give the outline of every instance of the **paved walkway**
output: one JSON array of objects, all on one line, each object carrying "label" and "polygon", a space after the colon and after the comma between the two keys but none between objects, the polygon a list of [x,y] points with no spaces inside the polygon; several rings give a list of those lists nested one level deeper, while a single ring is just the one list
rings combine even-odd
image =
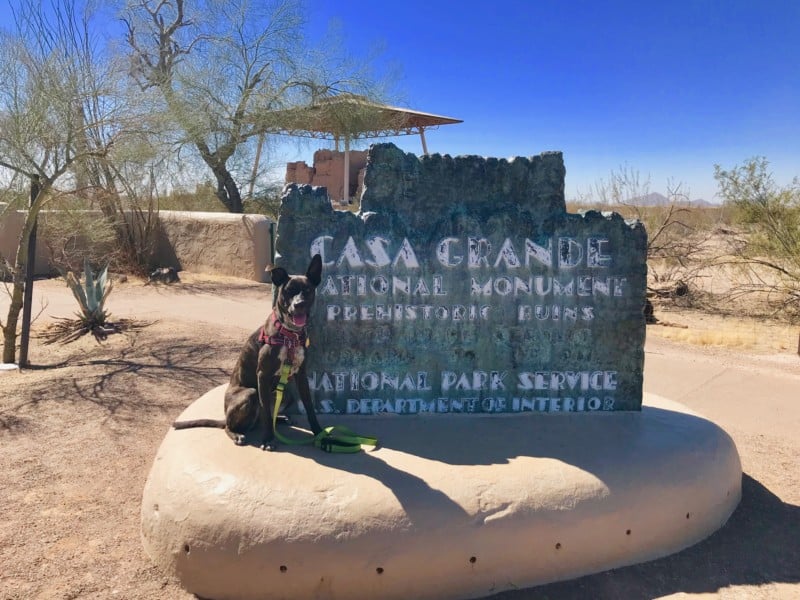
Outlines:
[{"label": "paved walkway", "polygon": [[646,345],[644,388],[646,392],[657,394],[686,405],[725,428],[732,427],[742,431],[756,434],[760,433],[795,438],[800,430],[800,356],[790,354],[768,357],[750,356],[732,356],[718,352],[707,354],[701,350],[675,344],[650,336]]}]

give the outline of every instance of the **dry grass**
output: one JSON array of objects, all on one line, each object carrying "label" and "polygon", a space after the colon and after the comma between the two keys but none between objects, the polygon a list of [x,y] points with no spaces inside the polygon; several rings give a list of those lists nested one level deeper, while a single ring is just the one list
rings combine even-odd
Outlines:
[{"label": "dry grass", "polygon": [[747,317],[735,317],[710,314],[699,311],[676,311],[656,309],[656,315],[662,323],[648,327],[648,334],[678,342],[705,347],[724,347],[755,352],[785,353],[797,351],[800,326],[795,326],[771,320]]}]

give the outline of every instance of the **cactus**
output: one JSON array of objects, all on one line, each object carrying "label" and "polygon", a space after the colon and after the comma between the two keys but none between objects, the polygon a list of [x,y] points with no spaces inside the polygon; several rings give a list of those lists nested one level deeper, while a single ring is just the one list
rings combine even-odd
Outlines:
[{"label": "cactus", "polygon": [[79,304],[80,310],[77,314],[82,323],[90,328],[104,325],[109,314],[104,308],[105,301],[112,290],[112,283],[107,276],[108,266],[104,267],[95,278],[87,259],[84,266],[84,281],[83,286],[72,272],[68,272],[66,278],[67,283]]}]

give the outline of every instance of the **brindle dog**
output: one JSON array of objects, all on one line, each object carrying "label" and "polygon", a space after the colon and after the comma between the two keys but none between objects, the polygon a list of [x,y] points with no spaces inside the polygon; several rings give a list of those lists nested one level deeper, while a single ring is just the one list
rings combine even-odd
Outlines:
[{"label": "brindle dog", "polygon": [[291,374],[306,412],[309,425],[315,435],[321,432],[312,401],[304,364],[306,332],[311,308],[315,299],[315,291],[321,280],[322,261],[320,255],[314,255],[305,275],[289,275],[282,267],[270,270],[271,282],[277,289],[273,310],[263,326],[251,334],[240,354],[224,397],[225,420],[202,419],[172,423],[175,429],[198,427],[222,427],[237,445],[244,445],[247,434],[256,430],[261,430],[260,448],[271,451],[276,449],[272,419],[272,414],[282,366],[286,363],[291,364]]}]

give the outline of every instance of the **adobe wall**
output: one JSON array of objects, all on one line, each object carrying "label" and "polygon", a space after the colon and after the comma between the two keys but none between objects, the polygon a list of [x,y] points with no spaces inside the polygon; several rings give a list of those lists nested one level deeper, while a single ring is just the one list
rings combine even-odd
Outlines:
[{"label": "adobe wall", "polygon": [[265,269],[270,262],[271,252],[270,226],[271,220],[264,215],[170,211],[159,211],[161,229],[156,249],[157,265],[174,266],[183,270],[201,273],[233,276],[265,282]]},{"label": "adobe wall", "polygon": [[[262,215],[173,211],[159,211],[160,229],[158,233],[152,263],[157,266],[172,266],[178,269],[192,272],[240,277],[261,282],[265,281],[264,271],[271,258],[270,218]],[[15,211],[4,215],[0,222],[0,256],[13,263],[24,219],[24,211]],[[37,240],[36,261],[36,275],[49,275],[54,273],[46,243],[42,238]],[[46,211],[39,217],[44,220],[58,213]]]}]

